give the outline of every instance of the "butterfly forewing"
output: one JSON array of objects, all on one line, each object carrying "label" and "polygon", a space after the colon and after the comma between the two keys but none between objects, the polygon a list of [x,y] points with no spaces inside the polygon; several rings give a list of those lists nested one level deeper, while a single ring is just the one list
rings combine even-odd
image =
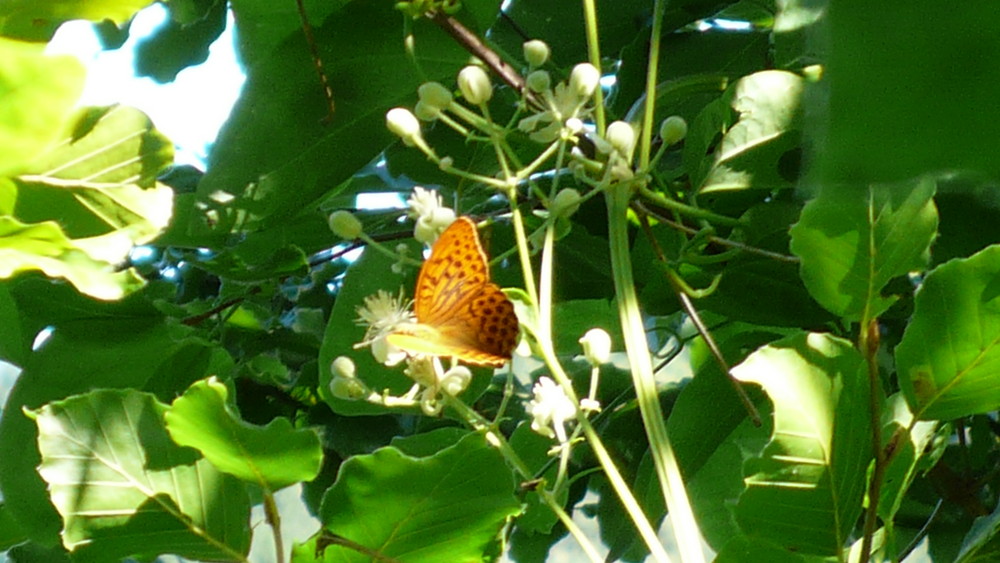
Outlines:
[{"label": "butterfly forewing", "polygon": [[490,282],[487,258],[480,244],[475,225],[469,218],[460,217],[445,231],[434,245],[430,256],[421,268],[415,293],[415,311],[418,323],[423,327],[417,333],[392,335],[393,343],[412,352],[458,358],[472,364],[499,366],[508,360],[515,346],[518,333],[517,319],[512,305],[497,285]]}]

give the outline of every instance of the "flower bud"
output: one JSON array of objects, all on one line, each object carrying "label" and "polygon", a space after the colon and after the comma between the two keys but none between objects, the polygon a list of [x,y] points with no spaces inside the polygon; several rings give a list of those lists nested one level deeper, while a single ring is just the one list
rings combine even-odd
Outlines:
[{"label": "flower bud", "polygon": [[580,63],[574,67],[571,73],[569,84],[570,90],[576,94],[580,98],[587,98],[591,97],[599,84],[600,78],[600,73],[598,69],[589,63]]},{"label": "flower bud", "polygon": [[455,366],[447,371],[442,378],[441,389],[449,395],[456,396],[463,392],[468,386],[471,381],[472,375],[470,370],[464,366]]},{"label": "flower bud", "polygon": [[386,124],[389,130],[401,138],[406,145],[411,146],[414,144],[414,139],[421,137],[420,125],[417,119],[409,109],[396,107],[388,111],[386,115]]},{"label": "flower bud", "polygon": [[464,98],[471,104],[476,105],[480,105],[489,101],[492,95],[492,85],[487,74],[480,66],[470,65],[463,68],[459,73],[457,82],[460,90]]},{"label": "flower bud", "polygon": [[558,192],[549,205],[551,213],[558,216],[569,216],[576,212],[579,207],[581,196],[577,190],[572,188],[564,188]]},{"label": "flower bud", "polygon": [[367,396],[367,391],[362,383],[355,379],[350,379],[337,377],[331,380],[329,384],[329,389],[332,395],[337,398],[347,400],[357,400]]},{"label": "flower bud", "polygon": [[451,91],[441,84],[437,82],[426,82],[418,88],[419,99],[426,104],[441,109],[447,108],[451,103],[453,99]]},{"label": "flower bud", "polygon": [[526,84],[531,91],[538,92],[542,92],[550,88],[551,84],[550,74],[546,71],[542,70],[537,70],[530,73],[526,78]]},{"label": "flower bud", "polygon": [[629,123],[622,121],[614,121],[607,127],[606,138],[615,150],[627,158],[631,156],[632,151],[635,141],[635,131]]},{"label": "flower bud", "polygon": [[352,379],[356,378],[356,368],[354,362],[348,356],[338,356],[331,364],[331,373],[336,377],[341,377],[347,379]]},{"label": "flower bud", "polygon": [[435,242],[441,232],[434,224],[430,216],[421,216],[416,222],[414,230],[414,238],[418,241],[424,244],[431,245]]},{"label": "flower bud", "polygon": [[611,345],[611,339],[607,332],[602,329],[595,328],[588,331],[579,341],[582,346],[585,358],[592,366],[596,367],[606,362],[610,359]]},{"label": "flower bud", "polygon": [[659,134],[665,145],[670,146],[680,141],[685,138],[687,131],[687,123],[681,116],[673,115],[663,120],[660,126]]},{"label": "flower bud", "polygon": [[351,212],[344,210],[338,210],[331,214],[328,219],[328,225],[332,232],[339,237],[348,240],[356,240],[363,232],[363,228],[362,224]]},{"label": "flower bud", "polygon": [[535,39],[527,41],[523,45],[523,51],[524,57],[531,68],[537,68],[544,64],[548,59],[550,55],[550,47],[543,41]]},{"label": "flower bud", "polygon": [[447,207],[437,207],[431,211],[429,219],[430,224],[441,232],[442,232],[456,220],[455,210]]},{"label": "flower bud", "polygon": [[441,110],[436,106],[429,104],[422,100],[419,100],[414,107],[414,113],[419,120],[426,121],[434,121],[440,116]]}]

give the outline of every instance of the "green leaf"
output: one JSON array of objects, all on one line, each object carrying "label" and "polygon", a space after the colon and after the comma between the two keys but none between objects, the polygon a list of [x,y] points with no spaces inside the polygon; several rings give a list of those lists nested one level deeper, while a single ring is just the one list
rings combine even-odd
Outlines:
[{"label": "green leaf", "polygon": [[998,505],[991,514],[976,518],[971,528],[963,541],[959,555],[955,560],[956,563],[969,563],[975,561],[983,561],[986,559],[981,559],[977,557],[978,552],[987,545],[990,541],[995,539],[1000,531],[1000,505]]},{"label": "green leaf", "polygon": [[1000,66],[985,63],[1000,54],[1000,25],[993,2],[940,3],[933,0],[891,0],[877,3],[857,0],[838,3],[835,9],[825,6],[824,44],[830,46],[823,72],[823,103],[817,105],[814,155],[817,171],[823,182],[845,183],[895,182],[936,170],[977,170],[995,178],[1000,172],[1000,162],[993,156],[1000,151],[1000,140],[993,125],[1000,121]]},{"label": "green leaf", "polygon": [[249,501],[241,483],[220,473],[205,459],[199,459],[196,451],[173,444],[162,422],[166,406],[157,402],[152,395],[132,390],[100,390],[45,405],[30,413],[38,426],[42,462],[38,470],[49,486],[51,497],[63,518],[63,543],[79,561],[104,561],[128,557],[151,557],[167,552],[198,559],[242,560],[249,547]]},{"label": "green leaf", "polygon": [[782,171],[784,154],[799,148],[801,120],[800,100],[804,85],[803,78],[790,72],[769,70],[755,73],[741,79],[730,88],[723,97],[739,117],[737,122],[726,130],[714,154],[703,163],[707,171],[699,183],[699,194],[749,189],[771,189],[793,187],[796,174]]},{"label": "green leaf", "polygon": [[[287,4],[238,0],[232,3],[240,39],[240,55],[247,65],[247,81],[240,97],[212,152],[212,163],[197,190],[202,203],[211,207],[209,219],[217,221],[216,231],[256,230],[286,221],[314,205],[330,192],[348,189],[350,177],[367,164],[394,139],[385,126],[385,112],[395,106],[413,104],[419,82],[454,76],[469,56],[427,19],[413,22],[413,52],[407,52],[400,16],[391,2],[308,2],[317,47],[333,91],[335,110],[332,117],[293,3]],[[236,195],[235,203],[219,204],[220,198],[229,199]]]},{"label": "green leaf", "polygon": [[[131,269],[115,272],[108,262],[95,258],[73,240],[67,237],[58,224],[53,221],[28,225],[10,217],[0,217],[0,279],[9,277],[21,271],[38,270],[53,278],[64,278],[70,282],[80,291],[98,299],[115,300],[142,287],[144,281]],[[108,243],[107,237],[99,237],[99,241],[92,238],[90,242]],[[100,251],[100,244],[90,247],[96,251]],[[132,246],[126,242],[128,249]]]},{"label": "green leaf", "polygon": [[[0,38],[0,176],[16,173],[27,166],[29,161],[53,144],[64,130],[64,125],[82,91],[85,75],[84,68],[78,60],[71,56],[48,57],[42,55],[42,47]],[[4,25],[4,13],[20,2],[4,2],[0,7],[0,30]],[[34,1],[28,0],[27,5],[37,5]]]},{"label": "green leaf", "polygon": [[6,505],[0,502],[0,551],[4,551],[17,544],[27,539],[23,531]]},{"label": "green leaf", "polygon": [[871,457],[871,441],[867,376],[863,360],[849,342],[823,334],[814,333],[792,336],[761,348],[731,372],[737,379],[762,385],[774,404],[774,435],[759,457],[749,460],[744,467],[746,488],[736,508],[737,521],[745,534],[769,540],[792,551],[820,555],[836,555],[845,547],[861,510],[865,484],[864,476]]},{"label": "green leaf", "polygon": [[161,83],[171,82],[176,78],[178,73],[186,68],[204,63],[209,55],[209,47],[219,36],[225,28],[228,3],[220,0],[211,0],[208,6],[194,6],[192,2],[178,6],[179,2],[168,2],[173,18],[156,29],[154,33],[138,40],[135,51],[135,67],[137,76],[147,76]]},{"label": "green leaf", "polygon": [[[37,409],[46,403],[98,388],[139,388],[159,391],[161,400],[173,398],[191,383],[188,378],[199,378],[218,367],[209,363],[191,364],[190,358],[215,356],[204,351],[219,348],[191,337],[192,328],[168,326],[155,312],[143,311],[134,304],[90,302],[90,308],[81,307],[87,301],[73,291],[43,293],[40,302],[22,300],[30,308],[45,307],[46,301],[70,294],[62,303],[83,320],[58,319],[54,330],[44,344],[31,352],[22,365],[23,369],[8,397],[0,422],[0,452],[18,451],[17,456],[5,456],[0,466],[0,484],[5,503],[30,538],[49,545],[58,541],[59,516],[48,500],[45,484],[35,470],[41,460],[36,446],[37,428],[21,411],[25,409]],[[174,373],[174,369],[191,370],[184,373]]]},{"label": "green leaf", "polygon": [[881,292],[890,279],[924,268],[928,262],[930,246],[936,234],[938,219],[933,200],[935,185],[931,179],[924,179],[914,183],[858,188],[847,186],[824,186],[817,197],[805,206],[800,221],[791,228],[791,250],[802,259],[801,276],[814,298],[828,310],[849,320],[873,319],[886,311],[895,302],[895,297],[884,297]]},{"label": "green leaf", "polygon": [[802,556],[791,552],[765,540],[743,536],[738,536],[726,544],[713,561],[713,563],[741,563],[753,561],[766,561],[770,563],[802,563],[807,560]]},{"label": "green leaf", "polygon": [[97,22],[108,19],[119,25],[125,23],[139,10],[151,4],[154,0],[9,0],[0,4],[0,34],[16,38],[39,41],[47,41],[61,24],[67,21],[81,19]]},{"label": "green leaf", "polygon": [[[427,457],[411,457],[392,447],[382,448],[371,454],[355,456],[342,465],[336,482],[324,498],[321,519],[326,529],[383,555],[414,563],[425,561],[481,561],[507,518],[517,513],[520,507],[513,495],[514,485],[510,471],[497,451],[488,445],[481,434],[470,433],[456,444]],[[292,561],[369,561],[371,557],[337,546],[327,546],[319,559],[313,557],[316,539],[295,548]]]},{"label": "green leaf", "polygon": [[906,493],[919,472],[928,470],[937,460],[930,446],[934,440],[947,440],[952,431],[949,426],[926,421],[914,421],[913,416],[902,394],[896,393],[887,399],[883,415],[882,444],[888,444],[892,436],[899,432],[899,441],[894,448],[894,454],[885,472],[879,503],[879,516],[885,522],[892,522],[906,498]]},{"label": "green leaf", "polygon": [[900,386],[916,418],[922,420],[936,419],[948,420],[973,414],[990,412],[1000,408],[1000,388],[996,383],[995,362],[1000,356],[1000,247],[992,246],[966,259],[956,259],[938,267],[926,277],[916,295],[913,317],[895,351]]},{"label": "green leaf", "polygon": [[322,460],[322,452],[317,434],[313,430],[293,429],[288,419],[279,417],[262,427],[246,423],[232,412],[227,403],[228,389],[218,379],[212,377],[194,384],[180,397],[174,401],[165,416],[167,430],[178,445],[196,448],[219,470],[243,480],[255,483],[268,490],[275,491],[297,482],[311,480],[318,474]]}]

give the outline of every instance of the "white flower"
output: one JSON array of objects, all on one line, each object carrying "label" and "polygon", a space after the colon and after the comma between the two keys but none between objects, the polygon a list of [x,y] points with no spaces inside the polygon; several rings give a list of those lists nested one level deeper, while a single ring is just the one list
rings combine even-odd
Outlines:
[{"label": "white flower", "polygon": [[585,357],[590,364],[595,367],[607,362],[610,358],[611,346],[611,339],[607,332],[599,328],[589,329],[579,341],[582,346]]},{"label": "white flower", "polygon": [[560,387],[547,377],[541,377],[533,388],[534,398],[526,405],[526,410],[533,418],[531,429],[549,438],[555,437],[563,444],[566,440],[565,422],[575,417],[577,408]]},{"label": "white flower", "polygon": [[413,192],[407,202],[409,207],[408,216],[416,221],[414,236],[417,240],[426,244],[432,244],[438,237],[456,218],[454,210],[444,206],[441,196],[434,190],[427,190],[421,187],[415,187]]},{"label": "white flower", "polygon": [[446,372],[441,379],[440,386],[443,391],[449,395],[456,396],[464,391],[468,386],[471,381],[472,374],[468,367],[458,365],[451,368]]},{"label": "white flower", "polygon": [[376,294],[365,297],[363,306],[357,308],[358,317],[357,323],[367,327],[363,342],[354,347],[370,345],[372,353],[378,362],[390,366],[396,365],[406,358],[406,353],[387,341],[386,336],[391,333],[396,332],[402,325],[415,325],[415,318],[410,309],[410,304],[402,296],[402,292],[398,297],[380,289]]},{"label": "white flower", "polygon": [[590,113],[585,107],[593,91],[586,93],[587,84],[577,84],[573,82],[574,78],[577,82],[588,80],[587,66],[597,72],[590,64],[577,65],[578,69],[581,65],[585,70],[574,70],[570,83],[562,82],[556,85],[554,90],[545,89],[542,93],[546,103],[546,109],[519,121],[518,128],[529,134],[529,138],[537,142],[548,143],[558,138],[564,129],[569,128],[566,133],[572,135],[583,129],[580,118]]}]

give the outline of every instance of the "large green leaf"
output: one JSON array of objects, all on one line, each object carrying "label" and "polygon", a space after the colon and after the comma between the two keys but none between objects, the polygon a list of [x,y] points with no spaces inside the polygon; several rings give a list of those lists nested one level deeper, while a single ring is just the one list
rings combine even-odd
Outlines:
[{"label": "large green leaf", "polygon": [[927,276],[916,295],[914,315],[895,351],[900,385],[917,419],[951,419],[1000,409],[1000,393],[994,361],[1000,360],[1000,246],[992,246],[966,259],[956,259],[938,267]]},{"label": "large green leaf", "polygon": [[[214,352],[219,348],[191,337],[192,328],[168,326],[160,317],[133,306],[123,309],[119,303],[99,303],[91,309],[77,308],[81,303],[69,299],[65,302],[84,320],[60,320],[46,342],[28,355],[22,366],[23,370],[8,398],[0,420],[0,451],[19,453],[4,456],[0,468],[0,484],[6,505],[31,539],[48,544],[58,541],[58,516],[49,501],[45,486],[35,469],[41,460],[36,447],[37,427],[22,414],[22,408],[36,409],[49,402],[98,388],[139,388],[157,392],[162,400],[168,400],[207,373],[226,373],[225,367],[216,361]],[[53,291],[43,296],[50,299],[61,294]]]},{"label": "large green leaf", "polygon": [[736,191],[750,188],[763,189],[787,188],[794,185],[796,170],[783,160],[786,154],[798,148],[801,138],[801,115],[800,102],[805,81],[799,75],[783,71],[762,71],[742,78],[727,91],[723,98],[738,116],[736,123],[726,129],[713,155],[702,161],[700,173],[695,178],[701,194]]},{"label": "large green leaf", "polygon": [[867,376],[863,359],[849,342],[823,334],[813,333],[793,336],[761,348],[731,371],[739,380],[761,384],[774,404],[774,434],[759,457],[750,460],[744,465],[746,488],[736,508],[737,521],[745,534],[766,539],[795,552],[822,555],[836,555],[845,547],[861,510],[865,484],[864,476],[872,455]]},{"label": "large green leaf", "polygon": [[182,396],[175,400],[165,416],[167,430],[178,445],[195,447],[219,470],[272,491],[277,490],[297,482],[312,480],[318,474],[322,458],[322,452],[317,434],[313,430],[293,429],[287,418],[276,418],[264,427],[251,425],[241,420],[230,409],[227,403],[228,388],[214,377],[194,383]]},{"label": "large green leaf", "polygon": [[[70,56],[48,57],[42,55],[42,47],[0,38],[0,176],[16,173],[25,168],[29,161],[55,142],[63,131],[68,117],[82,90],[84,81],[84,68],[78,60]],[[3,25],[3,12],[11,7],[11,2],[0,3],[0,29]]]},{"label": "large green leaf", "polygon": [[851,0],[826,4],[825,45],[829,46],[824,73],[814,130],[814,155],[817,170],[823,180],[838,183],[896,182],[933,170],[969,169],[984,172],[995,178],[1000,170],[1000,162],[993,156],[1000,151],[1000,140],[994,126],[1000,119],[1000,66],[989,63],[1000,56],[1000,24],[993,1],[983,0],[947,4],[932,0],[889,0],[875,3],[864,0]]},{"label": "large green leaf", "polygon": [[[455,444],[427,457],[412,457],[393,447],[382,448],[371,454],[355,456],[342,465],[336,482],[324,498],[320,516],[325,528],[340,536],[383,555],[412,563],[438,561],[481,561],[508,517],[517,513],[520,507],[513,494],[515,485],[510,472],[497,451],[486,443],[482,435],[471,432]],[[372,557],[334,545],[326,546],[316,558],[316,538],[295,548],[293,562],[322,561],[327,562],[370,561]]]},{"label": "large green leaf", "polygon": [[[93,257],[75,241],[67,237],[58,224],[54,221],[32,224],[26,224],[10,217],[0,217],[0,278],[7,278],[21,271],[38,270],[53,278],[64,278],[73,284],[79,291],[100,299],[117,299],[143,286],[143,281],[133,270],[115,271],[108,262]],[[88,241],[94,250],[99,250],[102,245],[113,244],[107,237],[96,237]]]},{"label": "large green leaf", "polygon": [[220,473],[194,450],[177,446],[170,439],[162,419],[167,407],[156,401],[154,396],[132,390],[99,390],[48,404],[31,413],[38,426],[42,462],[38,470],[48,484],[51,497],[63,519],[63,543],[79,561],[109,561],[127,557],[151,557],[167,552],[191,558],[241,561],[249,548],[249,499],[243,486],[236,480]]},{"label": "large green leaf", "polygon": [[791,250],[801,258],[801,276],[814,298],[828,310],[849,320],[870,319],[879,316],[891,306],[896,298],[883,296],[881,292],[890,279],[924,268],[929,260],[930,246],[936,234],[938,219],[933,199],[936,184],[929,178],[912,183],[858,188],[847,186],[824,186],[816,198],[807,204],[798,223],[791,228]]},{"label": "large green leaf", "polygon": [[[253,230],[280,223],[314,206],[328,191],[347,188],[345,181],[369,163],[393,138],[385,126],[385,112],[392,107],[409,104],[416,99],[416,86],[422,81],[453,76],[468,57],[445,33],[426,20],[413,21],[413,52],[408,54],[402,31],[403,16],[388,2],[315,3],[310,14],[317,46],[336,106],[332,118],[293,4],[239,0],[232,3],[240,38],[240,53],[247,66],[247,80],[243,92],[212,153],[210,167],[199,187],[199,197],[212,208],[209,220],[219,221],[216,230]],[[230,199],[233,194],[237,200],[224,206],[218,202]]]},{"label": "large green leaf", "polygon": [[61,24],[67,21],[81,19],[97,22],[104,20],[110,20],[117,24],[124,24],[139,10],[151,4],[154,0],[8,0],[0,4],[0,34],[23,39],[42,41],[47,41]]}]

